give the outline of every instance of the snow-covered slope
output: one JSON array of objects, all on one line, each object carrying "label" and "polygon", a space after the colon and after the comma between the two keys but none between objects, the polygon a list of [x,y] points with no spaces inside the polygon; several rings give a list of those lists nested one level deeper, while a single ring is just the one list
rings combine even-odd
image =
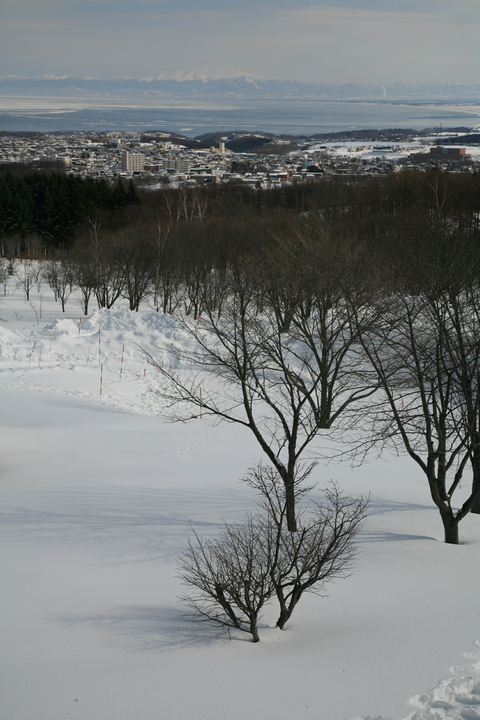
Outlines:
[{"label": "snow-covered slope", "polygon": [[248,430],[228,425],[211,426],[198,419],[187,424],[170,424],[161,419],[160,379],[145,362],[141,347],[153,353],[162,338],[180,345],[186,342],[170,319],[147,308],[135,314],[120,306],[83,317],[72,299],[64,318],[45,288],[27,304],[18,290],[0,299],[0,452],[1,609],[2,631],[0,717],[9,720],[152,720],[231,719],[325,720],[405,718],[424,720],[480,717],[480,698],[479,605],[480,519],[472,515],[461,524],[462,546],[443,545],[441,524],[421,475],[406,458],[383,458],[353,470],[345,465],[318,466],[315,479],[322,488],[333,478],[349,493],[372,493],[372,513],[360,537],[361,551],[354,576],[329,587],[329,597],[306,596],[284,632],[274,628],[275,610],[267,608],[260,626],[261,643],[254,645],[244,636],[225,637],[219,630],[189,623],[176,599],[182,588],[176,576],[175,557],[185,547],[190,523],[203,534],[215,534],[221,521],[238,519],[255,502],[252,492],[238,481],[246,468],[262,457]]}]

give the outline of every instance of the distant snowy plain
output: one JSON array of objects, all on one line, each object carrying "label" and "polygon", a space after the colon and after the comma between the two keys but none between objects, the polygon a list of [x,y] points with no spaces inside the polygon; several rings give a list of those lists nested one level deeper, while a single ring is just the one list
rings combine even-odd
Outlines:
[{"label": "distant snowy plain", "polygon": [[354,576],[328,587],[328,597],[306,596],[283,632],[275,628],[275,607],[267,608],[260,625],[261,643],[254,645],[245,634],[225,636],[221,631],[190,622],[175,598],[183,589],[176,575],[175,558],[185,548],[191,523],[202,534],[215,536],[222,520],[235,520],[254,505],[255,495],[239,481],[247,467],[261,459],[261,451],[247,430],[226,424],[214,426],[200,419],[184,424],[166,423],[157,393],[161,380],[145,362],[140,347],[153,352],[163,338],[182,345],[185,341],[168,318],[145,307],[133,314],[120,303],[111,310],[96,310],[86,319],[72,296],[64,316],[45,285],[27,302],[11,280],[7,296],[0,296],[0,562],[2,643],[0,683],[0,718],[7,720],[244,720],[347,720],[480,718],[480,517],[470,515],[461,524],[461,546],[446,546],[442,541],[442,526],[422,475],[409,459],[386,456],[353,469],[347,464],[319,464],[314,475],[320,489],[333,479],[349,494],[372,494],[371,514],[360,536],[360,551]]}]

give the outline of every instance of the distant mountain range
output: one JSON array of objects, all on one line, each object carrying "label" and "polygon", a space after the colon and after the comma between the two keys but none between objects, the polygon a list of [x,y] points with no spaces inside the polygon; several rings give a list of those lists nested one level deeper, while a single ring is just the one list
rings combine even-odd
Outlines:
[{"label": "distant mountain range", "polygon": [[187,74],[177,73],[169,77],[162,75],[145,79],[132,78],[104,79],[43,76],[35,78],[28,78],[13,76],[0,77],[0,102],[2,96],[14,96],[80,98],[140,100],[146,103],[159,100],[194,99],[270,99],[391,102],[436,102],[440,103],[453,102],[480,103],[480,84],[472,85],[449,83],[419,84],[399,83],[391,85],[364,83],[345,83],[333,84],[275,80],[247,75],[232,77],[202,77],[195,73]]}]

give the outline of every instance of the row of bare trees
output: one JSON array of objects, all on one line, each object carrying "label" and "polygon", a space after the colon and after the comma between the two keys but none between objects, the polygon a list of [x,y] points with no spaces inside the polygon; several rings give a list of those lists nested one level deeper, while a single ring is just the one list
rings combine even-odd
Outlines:
[{"label": "row of bare trees", "polygon": [[261,261],[258,255],[228,267],[220,313],[207,284],[201,324],[177,310],[177,325],[194,342],[188,351],[165,345],[163,356],[148,358],[167,381],[166,398],[171,419],[186,421],[197,414],[244,425],[251,430],[271,465],[250,469],[246,480],[261,493],[261,509],[235,524],[225,524],[219,537],[211,540],[195,534],[179,561],[179,575],[187,590],[181,599],[193,612],[194,618],[249,632],[258,641],[258,618],[264,606],[275,596],[279,607],[277,626],[283,629],[305,591],[321,594],[326,583],[349,574],[355,554],[355,538],[367,513],[367,499],[344,497],[337,487],[326,492],[327,504],[313,505],[305,483],[315,464],[319,435],[337,439],[337,453],[361,458],[371,450],[388,446],[408,454],[426,477],[433,502],[439,510],[446,543],[459,543],[459,523],[469,512],[480,513],[480,266],[477,249],[468,236],[438,228],[416,243],[369,248],[328,233],[323,223],[307,222],[301,229],[297,223],[288,235],[276,236]]},{"label": "row of bare trees", "polygon": [[[187,352],[167,347],[163,356],[150,359],[170,382],[165,395],[174,418],[184,420],[198,413],[248,426],[284,484],[286,496],[286,523],[292,533],[296,527],[294,481],[308,470],[308,459],[322,436],[341,437],[343,446],[361,453],[384,444],[406,451],[425,475],[443,521],[446,542],[458,542],[458,524],[469,511],[478,512],[480,503],[479,286],[480,267],[478,247],[469,227],[446,220],[440,195],[436,211],[431,213],[430,224],[419,231],[374,233],[367,242],[348,232],[348,225],[328,222],[313,214],[294,218],[285,226],[285,216],[219,223],[189,216],[188,223],[158,222],[147,230],[142,226],[134,236],[128,232],[107,233],[94,217],[70,255],[41,264],[63,308],[72,288],[78,288],[85,314],[93,297],[101,307],[112,307],[119,297],[126,297],[133,311],[147,298],[157,310],[173,313],[179,325],[194,341]],[[460,494],[463,498],[460,508],[455,505]]]},{"label": "row of bare trees", "polygon": [[[201,323],[178,306],[174,313],[179,327],[194,341],[187,350],[166,346],[162,355],[148,358],[168,382],[163,395],[172,419],[185,421],[199,414],[248,426],[284,485],[288,531],[297,532],[294,484],[310,470],[309,459],[319,453],[319,440],[340,442],[340,453],[353,453],[357,458],[384,445],[407,452],[424,474],[443,523],[446,543],[459,543],[458,526],[467,513],[480,511],[480,295],[478,251],[465,238],[437,233],[435,243],[428,238],[420,245],[373,249],[328,232],[323,223],[310,219],[300,227],[298,223],[258,252],[235,257],[233,252],[224,274],[212,273],[203,284]],[[458,490],[463,500],[457,508]]]},{"label": "row of bare trees", "polygon": [[[67,300],[73,292],[79,301],[84,314],[88,314],[92,299],[101,307],[109,309],[121,298],[127,299],[131,310],[137,311],[142,303],[147,301],[158,311],[171,312],[180,304],[191,314],[198,316],[201,307],[203,288],[209,275],[221,271],[220,253],[216,245],[215,235],[207,224],[200,223],[192,225],[186,233],[184,227],[173,226],[170,222],[113,230],[106,228],[99,217],[94,216],[85,225],[84,230],[69,253],[60,253],[40,263],[43,277],[49,284],[64,311]],[[33,273],[37,263],[27,263]]]},{"label": "row of bare trees", "polygon": [[162,392],[168,418],[184,422],[198,416],[240,424],[252,431],[270,466],[251,469],[246,478],[261,495],[260,508],[234,524],[225,524],[218,539],[195,535],[179,561],[179,575],[188,589],[183,598],[196,618],[247,632],[258,642],[258,618],[265,605],[276,598],[279,609],[277,624],[282,629],[305,592],[321,592],[326,582],[349,574],[355,551],[355,538],[366,514],[367,499],[345,497],[336,487],[326,492],[326,503],[314,505],[306,483],[319,456],[328,452],[360,460],[371,451],[388,447],[407,454],[424,475],[434,504],[439,510],[446,543],[458,544],[460,522],[469,513],[480,513],[480,255],[472,228],[445,218],[442,197],[431,212],[428,224],[408,226],[409,220],[362,240],[346,221],[329,221],[312,213],[285,223],[285,216],[210,223],[204,215],[157,223],[148,231],[105,233],[100,222],[93,218],[71,255],[42,264],[63,308],[70,288],[78,287],[85,313],[93,296],[101,307],[110,307],[122,296],[135,311],[147,297],[157,310],[172,313],[179,329],[190,340],[182,347],[165,344],[160,353],[147,357],[165,379]]}]

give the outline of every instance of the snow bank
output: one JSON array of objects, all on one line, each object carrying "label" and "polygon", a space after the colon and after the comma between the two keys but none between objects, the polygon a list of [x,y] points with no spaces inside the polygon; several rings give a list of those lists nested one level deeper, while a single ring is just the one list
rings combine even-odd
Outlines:
[{"label": "snow bank", "polygon": [[3,358],[7,358],[11,357],[14,353],[14,349],[18,346],[20,338],[17,334],[1,326],[0,327],[0,360]]},{"label": "snow bank", "polygon": [[146,331],[159,332],[168,338],[175,330],[175,323],[172,317],[161,313],[153,312],[140,313],[131,311],[122,307],[116,307],[109,309],[102,308],[94,310],[91,315],[82,317],[77,321],[66,318],[57,319],[54,323],[49,324],[44,327],[44,332],[51,334],[64,334],[74,336],[78,336],[80,329],[80,334],[97,333],[100,327],[102,331],[127,332],[143,335]]},{"label": "snow bank", "polygon": [[20,295],[7,296],[0,313],[9,323],[0,325],[0,498],[2,639],[0,717],[18,720],[54,720],[70,717],[85,720],[210,720],[214,719],[357,720],[480,718],[480,646],[459,666],[447,671],[478,636],[479,590],[476,570],[480,540],[479,517],[466,517],[461,532],[466,544],[450,548],[438,541],[442,527],[424,480],[407,458],[384,458],[360,467],[319,465],[314,478],[322,488],[333,478],[349,494],[372,493],[372,514],[360,536],[361,551],[355,575],[330,587],[328,598],[306,597],[284,633],[274,627],[276,615],[266,610],[257,647],[232,633],[232,641],[208,627],[189,624],[176,600],[182,589],[175,573],[174,557],[186,547],[189,521],[203,534],[216,534],[221,520],[234,521],[253,505],[248,489],[237,481],[262,455],[249,430],[228,424],[212,427],[199,419],[187,424],[166,424],[159,419],[161,379],[146,362],[140,347],[153,351],[163,343],[189,348],[191,342],[170,318],[147,308],[136,314],[123,306],[94,310],[88,318],[75,314],[58,319],[58,305],[45,293],[41,324]]},{"label": "snow bank", "polygon": [[440,720],[449,719],[478,720],[480,716],[480,643],[475,643],[476,651],[465,655],[469,662],[453,668],[454,676],[441,681],[435,688],[427,693],[416,696],[410,701],[413,706],[420,708],[412,715],[407,720]]},{"label": "snow bank", "polygon": [[[480,643],[475,642],[476,651],[464,655],[470,661],[457,667],[452,667],[453,676],[443,680],[433,689],[426,693],[415,696],[410,700],[410,704],[418,709],[412,714],[408,715],[404,720],[479,720],[480,716]],[[390,716],[356,716],[347,720],[393,720]]]}]

